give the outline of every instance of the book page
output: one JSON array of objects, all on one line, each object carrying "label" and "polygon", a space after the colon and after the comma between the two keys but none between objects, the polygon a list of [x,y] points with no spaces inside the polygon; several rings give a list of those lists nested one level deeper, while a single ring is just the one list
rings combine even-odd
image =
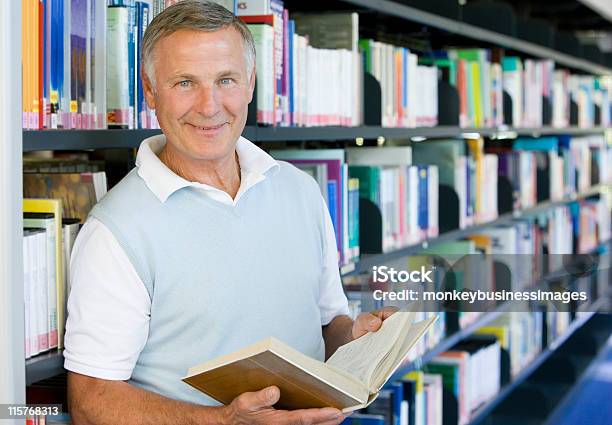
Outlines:
[{"label": "book page", "polygon": [[402,336],[400,334],[400,341],[395,345],[387,358],[377,366],[371,379],[370,391],[378,391],[399,367],[410,350],[422,336],[431,325],[437,320],[437,315],[430,318],[410,325],[403,328]]},{"label": "book page", "polygon": [[401,312],[396,312],[384,321],[380,329],[376,332],[371,332],[349,343],[342,346],[328,359],[326,363],[349,373],[356,378],[369,387],[374,372],[378,365],[386,358],[401,334],[403,328],[411,323],[413,319],[413,313]]}]

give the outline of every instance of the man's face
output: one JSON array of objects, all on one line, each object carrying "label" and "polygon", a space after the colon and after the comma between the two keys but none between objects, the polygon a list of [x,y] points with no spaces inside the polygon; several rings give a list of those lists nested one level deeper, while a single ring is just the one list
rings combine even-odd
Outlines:
[{"label": "man's face", "polygon": [[235,143],[243,131],[247,117],[248,105],[252,98],[255,76],[248,74],[243,42],[238,31],[230,27],[212,32],[181,30],[159,40],[154,49],[153,69],[155,82],[154,88],[144,75],[143,78],[146,98],[150,108],[155,108],[160,126],[167,138],[169,149],[187,163],[194,165],[201,161],[222,161],[234,155]]}]

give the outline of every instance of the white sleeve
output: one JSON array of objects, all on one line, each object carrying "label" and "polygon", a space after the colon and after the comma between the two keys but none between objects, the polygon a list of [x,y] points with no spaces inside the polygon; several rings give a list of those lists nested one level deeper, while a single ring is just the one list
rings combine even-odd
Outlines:
[{"label": "white sleeve", "polygon": [[323,326],[329,324],[337,315],[349,315],[348,302],[344,293],[339,270],[339,262],[336,239],[329,211],[322,197],[320,198],[323,205],[325,225],[325,236],[323,255],[323,267],[320,284],[319,301],[319,307],[321,314],[321,323]]},{"label": "white sleeve", "polygon": [[91,218],[84,225],[76,239],[70,263],[71,290],[67,305],[68,315],[65,334],[64,367],[68,370],[97,378],[113,380],[129,380],[138,357],[146,342],[149,328],[151,302],[147,291],[130,261],[110,230],[98,220]]}]

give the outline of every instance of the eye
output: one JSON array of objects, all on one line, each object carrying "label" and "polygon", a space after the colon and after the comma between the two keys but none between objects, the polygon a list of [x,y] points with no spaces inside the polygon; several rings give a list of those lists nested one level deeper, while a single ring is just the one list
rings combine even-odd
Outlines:
[{"label": "eye", "polygon": [[234,82],[235,81],[231,78],[223,78],[220,80],[220,84],[223,85],[228,85]]},{"label": "eye", "polygon": [[179,81],[176,85],[181,88],[188,88],[192,85],[192,81],[188,80],[181,80],[183,81]]}]

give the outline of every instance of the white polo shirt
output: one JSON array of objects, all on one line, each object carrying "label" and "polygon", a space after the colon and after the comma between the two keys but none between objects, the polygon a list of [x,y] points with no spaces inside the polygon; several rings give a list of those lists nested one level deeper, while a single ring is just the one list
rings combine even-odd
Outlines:
[{"label": "white polo shirt", "polygon": [[[96,218],[89,218],[79,233],[71,256],[70,267],[71,290],[68,301],[68,315],[65,338],[64,365],[67,370],[102,379],[119,380],[128,380],[141,351],[147,341],[151,306],[151,300],[143,283],[127,256],[110,230]],[[174,191],[188,186],[196,188],[204,195],[218,202],[234,206],[247,191],[265,178],[264,173],[271,168],[280,166],[273,158],[245,138],[240,137],[236,146],[241,172],[241,184],[235,199],[225,192],[209,185],[187,181],[170,170],[157,156],[166,143],[165,135],[157,135],[143,141],[138,151],[136,163],[138,173],[148,187],[163,204]],[[338,267],[338,258],[332,222],[328,213],[325,221],[327,252],[324,262],[318,304],[321,311],[321,325],[325,325],[338,315],[348,314],[348,304],[342,288]]]}]

